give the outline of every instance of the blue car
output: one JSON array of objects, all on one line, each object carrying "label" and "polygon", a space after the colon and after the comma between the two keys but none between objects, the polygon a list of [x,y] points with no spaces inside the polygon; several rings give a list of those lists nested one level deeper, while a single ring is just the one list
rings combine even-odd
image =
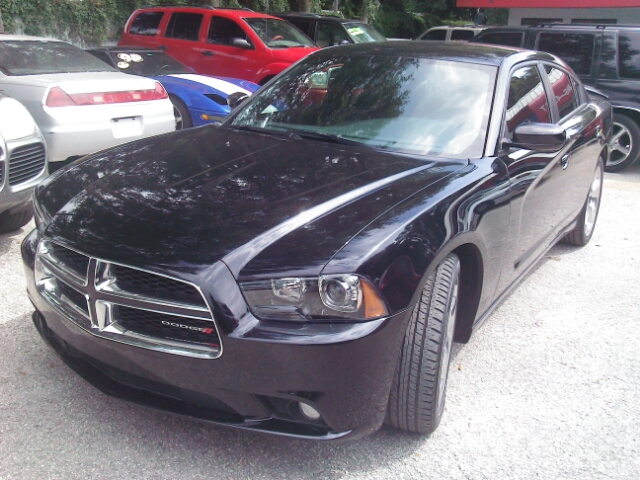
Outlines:
[{"label": "blue car", "polygon": [[88,52],[112,66],[125,73],[149,77],[161,82],[167,91],[173,104],[176,121],[176,130],[208,124],[220,120],[230,113],[230,108],[227,103],[227,96],[237,92],[249,95],[258,89],[259,85],[245,80],[196,74],[193,70],[163,52],[158,50],[122,47],[103,47],[87,49]]}]

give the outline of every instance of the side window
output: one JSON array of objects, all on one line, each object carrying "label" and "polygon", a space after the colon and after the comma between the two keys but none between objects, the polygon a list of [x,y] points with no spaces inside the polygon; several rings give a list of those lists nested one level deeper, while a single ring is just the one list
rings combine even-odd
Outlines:
[{"label": "side window", "polygon": [[207,43],[226,45],[231,45],[234,38],[239,38],[247,40],[247,36],[240,26],[233,21],[233,20],[221,17],[212,16],[207,37]]},{"label": "side window", "polygon": [[287,19],[287,21],[291,23],[299,29],[306,35],[313,40],[313,22],[309,20],[299,19]]},{"label": "side window", "polygon": [[198,41],[200,28],[203,18],[203,14],[183,13],[178,13],[180,12],[172,14],[167,27],[165,37],[185,40]]},{"label": "side window", "polygon": [[142,12],[135,17],[129,30],[129,34],[153,36],[157,34],[159,26],[164,15],[164,12]]},{"label": "side window", "polygon": [[323,47],[337,45],[339,45],[341,41],[345,40],[352,43],[343,27],[337,24],[323,22],[319,22],[317,27],[316,42],[318,46]]},{"label": "side window", "polygon": [[619,75],[621,78],[640,79],[640,32],[634,31],[620,31],[618,40],[619,48],[619,55],[618,59],[619,65]]},{"label": "side window", "polygon": [[471,30],[452,30],[451,33],[451,41],[456,40],[467,41],[474,37],[474,32]]},{"label": "side window", "polygon": [[578,107],[579,101],[573,82],[569,74],[564,71],[545,64],[545,70],[552,88],[553,94],[558,108],[560,120],[561,120]]},{"label": "side window", "polygon": [[524,36],[524,32],[492,32],[479,36],[476,41],[482,43],[489,44],[507,46],[515,47],[517,48],[521,47]]},{"label": "side window", "polygon": [[527,123],[551,123],[548,102],[542,82],[537,67],[533,65],[518,69],[512,75],[510,83],[508,100],[505,121],[505,127],[503,136],[508,139],[513,139],[513,132],[517,126]]},{"label": "side window", "polygon": [[447,31],[444,29],[439,29],[437,30],[433,30],[429,32],[421,38],[421,40],[436,41],[445,41],[446,39],[446,35]]},{"label": "side window", "polygon": [[595,35],[583,33],[540,33],[538,39],[537,50],[548,52],[556,55],[563,59],[578,75],[590,75],[592,67],[595,42]]}]

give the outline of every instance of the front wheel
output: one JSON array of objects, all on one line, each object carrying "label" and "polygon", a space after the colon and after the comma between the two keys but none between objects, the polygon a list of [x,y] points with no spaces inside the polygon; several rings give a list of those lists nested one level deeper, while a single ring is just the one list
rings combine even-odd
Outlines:
[{"label": "front wheel", "polygon": [[181,130],[185,128],[189,128],[193,126],[192,120],[188,109],[185,103],[179,98],[174,95],[170,95],[170,99],[173,105],[175,121],[176,125],[175,130]]},{"label": "front wheel", "polygon": [[603,184],[604,168],[602,159],[600,158],[597,163],[593,179],[584,205],[578,217],[578,220],[575,228],[566,234],[562,241],[569,244],[580,246],[585,246],[590,240],[593,234],[599,211],[601,197]]},{"label": "front wheel", "polygon": [[0,234],[11,232],[20,228],[27,224],[31,219],[33,215],[33,211],[31,206],[15,211],[10,210],[0,213]]},{"label": "front wheel", "polygon": [[440,422],[444,409],[447,379],[452,347],[457,309],[460,272],[460,262],[456,254],[449,254],[438,266],[435,272],[429,277],[411,317],[397,364],[387,409],[386,423],[402,430],[426,434],[434,431]]},{"label": "front wheel", "polygon": [[609,143],[610,151],[610,155],[605,167],[606,172],[617,172],[626,168],[635,162],[640,154],[640,128],[633,119],[624,115],[614,113],[612,135]]}]

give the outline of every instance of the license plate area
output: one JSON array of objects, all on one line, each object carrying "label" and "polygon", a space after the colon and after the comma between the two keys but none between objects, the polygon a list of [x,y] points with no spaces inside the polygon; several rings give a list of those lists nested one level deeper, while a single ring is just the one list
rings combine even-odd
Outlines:
[{"label": "license plate area", "polygon": [[132,117],[127,117],[115,118],[111,120],[111,127],[114,138],[123,138],[139,136],[142,134],[142,116],[134,116]]}]

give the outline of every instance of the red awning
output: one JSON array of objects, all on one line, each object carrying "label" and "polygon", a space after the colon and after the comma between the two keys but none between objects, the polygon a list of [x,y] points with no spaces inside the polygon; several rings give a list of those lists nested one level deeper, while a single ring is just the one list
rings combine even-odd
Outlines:
[{"label": "red awning", "polygon": [[640,0],[457,0],[456,6],[460,8],[474,8],[478,7],[491,8],[603,8],[640,7]]}]

